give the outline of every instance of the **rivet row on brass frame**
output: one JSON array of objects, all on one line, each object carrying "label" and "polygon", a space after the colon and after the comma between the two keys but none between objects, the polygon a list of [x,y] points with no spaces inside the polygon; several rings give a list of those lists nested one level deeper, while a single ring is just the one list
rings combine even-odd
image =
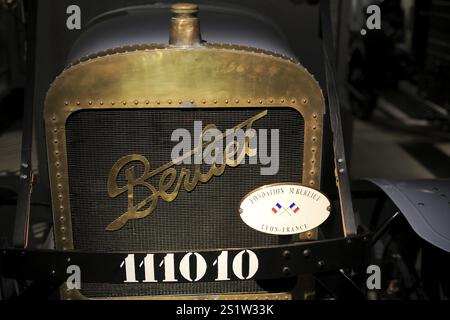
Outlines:
[{"label": "rivet row on brass frame", "polygon": [[[66,232],[67,228],[65,218],[63,214],[65,209],[64,204],[63,184],[61,183],[62,175],[59,170],[62,165],[61,159],[60,157],[61,153],[59,149],[59,139],[58,135],[59,131],[57,126],[55,126],[52,131],[53,133],[54,148],[55,166],[58,170],[56,171],[56,175],[58,191],[58,195],[57,197],[59,201],[59,221],[61,236],[62,234],[61,240],[63,243],[63,250],[68,250],[67,241],[67,236]],[[58,119],[56,115],[52,115],[52,121],[56,124]],[[81,102],[77,102],[76,105],[81,105]],[[70,104],[66,101],[65,105],[67,106]],[[89,104],[92,105],[92,103],[90,100]]]},{"label": "rivet row on brass frame", "polygon": [[[140,105],[150,105],[152,101],[148,100],[141,101],[137,100],[128,101],[124,100],[119,100],[117,101],[110,101],[110,105],[117,105],[121,103],[126,106],[128,103],[133,104],[137,106]],[[256,99],[255,102],[262,104],[267,103],[272,104],[276,103],[275,99]],[[225,104],[229,104],[233,102],[236,104],[241,104],[241,101],[238,99],[226,99],[223,101]],[[305,97],[302,101],[302,104],[307,105],[309,100]],[[163,101],[159,100],[155,100],[154,104],[159,105],[163,104]],[[201,104],[207,105],[208,101],[204,99],[200,100]],[[174,104],[174,100],[170,99],[166,101],[170,105]],[[96,104],[91,100],[87,103],[90,107]],[[294,98],[289,102],[294,105],[298,102]],[[284,99],[280,99],[279,102],[284,104],[289,100]],[[82,102],[76,100],[75,105],[78,106],[82,105]],[[191,104],[195,104],[196,100],[186,100]],[[218,100],[212,100],[212,103],[217,104],[221,101]],[[65,106],[69,106],[71,104],[69,101],[65,101]],[[245,102],[250,105],[253,101],[249,99]],[[184,101],[178,99],[178,104],[182,104]],[[99,101],[100,106],[106,103],[103,101]],[[315,119],[317,116],[315,114]]]}]

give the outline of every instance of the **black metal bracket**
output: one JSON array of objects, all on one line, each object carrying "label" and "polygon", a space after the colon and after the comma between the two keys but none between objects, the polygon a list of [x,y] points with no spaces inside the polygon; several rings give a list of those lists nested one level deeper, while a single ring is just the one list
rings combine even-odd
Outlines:
[{"label": "black metal bracket", "polygon": [[335,169],[336,183],[338,188],[344,236],[351,236],[357,234],[357,225],[353,208],[350,186],[348,169],[345,152],[340,106],[337,87],[335,77],[336,64],[334,58],[335,54],[331,13],[330,0],[322,0],[320,3],[320,14],[324,60],[326,75],[326,82],[328,97],[328,108],[330,115],[330,119],[333,138],[333,148],[335,160]]},{"label": "black metal bracket", "polygon": [[[251,250],[256,254],[259,260],[259,269],[253,279],[258,280],[283,279],[303,274],[315,274],[363,265],[370,241],[370,236],[366,235],[349,238],[298,243],[278,246],[228,250],[230,257],[235,256],[243,250]],[[93,253],[73,251],[42,251],[11,249],[5,249],[0,252],[0,271],[5,277],[13,279],[44,281],[51,283],[61,283],[66,281],[68,277],[67,270],[69,266],[75,265],[80,268],[82,281],[88,283],[124,283],[124,270],[120,266],[130,253]],[[206,250],[197,252],[202,255],[208,264],[211,266],[221,251],[214,251]],[[175,262],[179,262],[189,252],[173,252]],[[143,261],[148,253],[140,252],[134,253],[136,261]],[[156,262],[162,261],[166,253],[153,253]],[[215,282],[214,276],[207,274],[201,282]],[[144,268],[136,268],[138,277],[144,278]],[[157,270],[156,276],[162,276],[163,270]],[[181,277],[178,282],[189,282]]]},{"label": "black metal bracket", "polygon": [[28,238],[28,233],[30,210],[30,202],[33,182],[32,163],[33,127],[34,129],[34,110],[35,56],[37,5],[37,1],[30,1],[29,15],[27,17],[27,42],[28,46],[27,55],[27,77],[23,125],[22,145],[19,188],[13,241],[14,246],[20,248],[27,246]]}]

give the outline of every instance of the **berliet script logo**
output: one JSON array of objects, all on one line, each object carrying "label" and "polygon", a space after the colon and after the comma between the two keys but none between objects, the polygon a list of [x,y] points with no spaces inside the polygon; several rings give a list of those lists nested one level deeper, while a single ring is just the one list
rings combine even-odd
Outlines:
[{"label": "berliet script logo", "polygon": [[[194,171],[183,167],[178,171],[175,167],[183,163],[185,159],[197,155],[203,156],[201,149],[216,141],[205,143],[158,168],[152,170],[149,161],[144,156],[135,154],[123,157],[111,169],[108,179],[108,193],[111,198],[115,198],[122,194],[127,193],[128,205],[127,211],[106,227],[106,231],[118,231],[130,220],[143,219],[156,210],[159,199],[168,202],[175,201],[182,186],[188,192],[192,192],[199,183],[208,183],[212,178],[223,175],[227,166],[233,168],[239,166],[247,156],[254,157],[257,153],[256,147],[252,147],[250,142],[253,124],[268,114],[267,110],[245,121],[234,128],[223,133],[215,139],[223,140],[236,131],[246,129],[245,143],[233,140],[229,142],[221,152],[223,161],[213,162],[208,172],[201,172],[201,165],[196,163]],[[118,186],[117,180],[120,172],[132,163],[140,163],[145,170],[140,176],[136,176],[135,166],[131,166],[125,170],[126,185]],[[135,204],[135,187],[146,188],[150,194],[147,198]],[[149,183],[148,180],[161,174],[157,188]],[[201,140],[203,143],[203,136],[209,129],[217,129],[215,125],[209,125],[203,130]]]}]

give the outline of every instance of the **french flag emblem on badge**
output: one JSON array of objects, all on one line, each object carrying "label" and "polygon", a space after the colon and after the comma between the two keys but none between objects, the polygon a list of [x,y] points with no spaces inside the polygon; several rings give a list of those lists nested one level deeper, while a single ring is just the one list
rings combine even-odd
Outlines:
[{"label": "french flag emblem on badge", "polygon": [[280,209],[281,211],[282,207],[278,202],[275,207],[272,208],[273,213],[275,213],[275,214],[279,212]]},{"label": "french flag emblem on badge", "polygon": [[300,210],[298,206],[297,207],[296,203],[292,203],[290,207],[291,210],[295,213],[296,213]]}]

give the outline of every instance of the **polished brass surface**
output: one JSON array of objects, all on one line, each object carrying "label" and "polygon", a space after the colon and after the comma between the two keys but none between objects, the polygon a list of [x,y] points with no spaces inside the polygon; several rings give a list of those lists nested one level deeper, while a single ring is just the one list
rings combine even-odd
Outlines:
[{"label": "polished brass surface", "polygon": [[171,11],[175,14],[179,15],[184,14],[195,14],[197,13],[199,8],[197,4],[191,3],[176,3],[171,6]]},{"label": "polished brass surface", "polygon": [[56,249],[72,250],[73,248],[65,126],[69,116],[76,111],[90,109],[120,109],[197,107],[208,108],[262,108],[272,109],[289,107],[299,112],[305,119],[304,146],[303,172],[303,181],[298,181],[309,187],[320,188],[320,184],[324,99],[319,85],[305,68],[291,59],[265,51],[246,47],[213,44],[198,47],[180,48],[158,45],[129,47],[110,50],[84,59],[66,69],[53,83],[48,93],[45,106],[46,137],[53,206]]},{"label": "polished brass surface", "polygon": [[188,3],[179,3],[171,6],[171,10],[173,15],[171,19],[170,26],[170,33],[169,44],[173,46],[189,46],[200,45],[201,41],[200,25],[198,17],[197,18],[198,7],[197,5]]},{"label": "polished brass surface", "polygon": [[230,301],[241,301],[245,300],[254,301],[275,301],[292,300],[292,293],[270,293],[248,294],[228,294],[206,295],[190,295],[168,296],[153,296],[145,297],[141,296],[113,298],[114,297],[104,298],[88,298],[84,296],[77,290],[63,290],[65,295],[66,299],[71,300],[144,300],[153,301],[157,300],[161,301],[168,300],[188,300],[192,301],[199,300]]},{"label": "polished brass surface", "polygon": [[[182,185],[187,192],[192,192],[197,187],[198,183],[208,183],[214,177],[219,177],[224,174],[227,166],[233,168],[240,165],[247,155],[250,157],[255,156],[257,151],[249,147],[249,138],[245,138],[244,145],[241,149],[238,141],[233,141],[228,144],[223,151],[223,160],[219,167],[217,163],[212,164],[210,170],[206,173],[202,173],[200,164],[197,164],[193,173],[188,168],[181,168],[179,176],[177,170],[173,167],[180,164],[186,159],[198,154],[203,158],[202,147],[206,147],[208,143],[202,145],[154,170],[150,170],[150,163],[146,158],[141,155],[130,155],[118,160],[111,170],[108,180],[108,193],[111,198],[115,198],[124,193],[127,193],[128,205],[128,210],[113,222],[107,226],[106,230],[111,231],[116,231],[121,229],[129,220],[142,219],[148,216],[156,209],[159,199],[161,199],[166,202],[173,202],[177,197]],[[127,169],[125,175],[127,181],[126,185],[119,187],[117,184],[117,178],[122,169],[132,162],[140,162],[144,168],[144,172],[141,176],[136,178],[134,172],[134,166]],[[253,123],[266,116],[267,110],[238,125],[226,133],[217,138],[223,140],[229,135],[237,130],[245,129],[252,130]],[[136,186],[143,187],[149,191],[151,195],[136,205],[134,202],[134,191]],[[146,180],[161,174],[158,190]],[[211,129],[218,129],[215,125],[211,124],[205,128],[199,141],[203,141],[203,136],[205,132]],[[147,206],[151,203],[150,207],[142,211],[138,211]],[[172,189],[175,184],[175,189],[169,193],[167,191]],[[237,154],[240,149],[241,154]]]}]

